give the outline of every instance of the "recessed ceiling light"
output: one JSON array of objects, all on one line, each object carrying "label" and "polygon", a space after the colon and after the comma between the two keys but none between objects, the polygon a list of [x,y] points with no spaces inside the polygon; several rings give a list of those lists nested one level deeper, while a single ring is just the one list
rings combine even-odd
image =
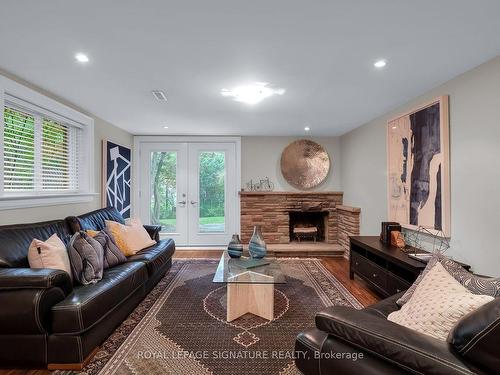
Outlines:
[{"label": "recessed ceiling light", "polygon": [[160,90],[153,90],[152,93],[155,98],[159,101],[167,101],[167,98],[164,92]]},{"label": "recessed ceiling light", "polygon": [[387,61],[384,59],[379,59],[381,60],[377,60],[374,64],[375,67],[379,69],[383,68],[387,65]]},{"label": "recessed ceiling light", "polygon": [[273,88],[269,86],[269,83],[263,82],[253,82],[255,83],[240,86],[230,89],[223,88],[221,91],[221,95],[227,97],[232,97],[234,101],[241,102],[251,105],[257,104],[263,100],[274,95],[283,95],[286,90],[282,88]]},{"label": "recessed ceiling light", "polygon": [[170,127],[166,126],[163,126],[164,129],[168,129]]},{"label": "recessed ceiling light", "polygon": [[75,53],[75,58],[78,62],[82,63],[86,63],[89,62],[89,59],[87,55],[83,53],[77,53],[76,55]]},{"label": "recessed ceiling light", "polygon": [[311,127],[308,126],[304,127],[304,130],[307,132],[311,131],[310,130],[310,128]]}]

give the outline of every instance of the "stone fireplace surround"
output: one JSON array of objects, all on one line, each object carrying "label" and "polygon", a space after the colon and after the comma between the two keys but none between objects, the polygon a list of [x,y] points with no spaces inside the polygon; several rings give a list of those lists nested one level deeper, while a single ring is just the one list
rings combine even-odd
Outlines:
[{"label": "stone fireplace surround", "polygon": [[248,243],[252,235],[254,225],[261,225],[264,238],[267,244],[290,244],[290,212],[323,212],[325,219],[325,226],[323,243],[342,246],[344,250],[348,250],[349,244],[348,235],[359,235],[360,208],[343,206],[343,192],[275,192],[255,192],[241,191],[240,195],[241,211],[241,239],[243,243]]}]

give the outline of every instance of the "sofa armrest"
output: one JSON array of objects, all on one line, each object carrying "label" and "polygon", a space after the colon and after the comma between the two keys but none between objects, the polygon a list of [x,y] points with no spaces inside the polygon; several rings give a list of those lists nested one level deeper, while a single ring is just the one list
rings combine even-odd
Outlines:
[{"label": "sofa armrest", "polygon": [[159,225],[143,225],[143,226],[146,230],[152,239],[158,242],[160,239],[159,234],[161,230],[161,226]]},{"label": "sofa armrest", "polygon": [[380,315],[380,317],[385,318],[391,313],[400,309],[396,302],[405,292],[400,293],[396,294],[380,301],[365,308],[364,311],[371,311],[375,313]]},{"label": "sofa armrest", "polygon": [[61,270],[49,269],[14,268],[0,268],[0,291],[18,289],[47,289],[53,287],[59,287],[67,296],[72,290],[72,282],[70,277],[67,272]]},{"label": "sofa armrest", "polygon": [[403,369],[415,372],[429,374],[469,374],[473,373],[451,350],[447,343],[436,339],[430,336],[420,333],[364,311],[350,308],[337,306],[323,310],[316,315],[316,324],[317,328],[328,333],[333,336],[363,350],[386,360]]},{"label": "sofa armrest", "polygon": [[51,308],[65,298],[72,290],[71,280],[68,274],[64,271],[49,269],[9,268],[2,268],[0,272],[0,315],[0,335],[19,335],[42,334],[47,333],[50,329],[50,322]]}]

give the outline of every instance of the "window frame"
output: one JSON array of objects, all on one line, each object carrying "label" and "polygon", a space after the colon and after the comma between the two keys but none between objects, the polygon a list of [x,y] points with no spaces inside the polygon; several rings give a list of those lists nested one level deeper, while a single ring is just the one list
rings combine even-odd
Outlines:
[{"label": "window frame", "polygon": [[[0,179],[0,210],[76,203],[91,202],[98,195],[95,191],[94,134],[94,120],[90,117],[51,98],[16,82],[0,74],[0,124]],[[7,97],[9,102],[16,101],[27,103],[38,110],[50,114],[51,118],[59,119],[70,125],[75,125],[82,128],[83,152],[85,163],[80,163],[79,168],[83,168],[78,182],[80,187],[77,192],[51,191],[44,192],[36,191],[30,192],[4,193],[4,110]]]}]

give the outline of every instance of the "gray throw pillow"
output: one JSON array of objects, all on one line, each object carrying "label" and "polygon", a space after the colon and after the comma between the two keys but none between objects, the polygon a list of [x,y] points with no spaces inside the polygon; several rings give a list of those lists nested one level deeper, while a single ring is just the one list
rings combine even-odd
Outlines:
[{"label": "gray throw pillow", "polygon": [[410,299],[418,285],[427,273],[439,262],[457,281],[474,294],[496,297],[500,297],[500,278],[488,278],[478,276],[464,269],[461,265],[442,255],[434,255],[429,261],[425,268],[413,284],[400,299],[396,302],[399,306],[403,306]]},{"label": "gray throw pillow", "polygon": [[110,233],[105,230],[103,230],[93,237],[93,238],[100,243],[103,248],[104,252],[104,258],[103,256],[104,264],[104,269],[107,269],[116,265],[121,264],[127,261],[127,259],[123,253],[119,249]]},{"label": "gray throw pillow", "polygon": [[95,283],[102,279],[103,273],[103,258],[104,250],[100,243],[83,231],[79,231],[73,235],[68,245],[68,252],[72,271],[74,279],[75,280],[84,285]]}]

